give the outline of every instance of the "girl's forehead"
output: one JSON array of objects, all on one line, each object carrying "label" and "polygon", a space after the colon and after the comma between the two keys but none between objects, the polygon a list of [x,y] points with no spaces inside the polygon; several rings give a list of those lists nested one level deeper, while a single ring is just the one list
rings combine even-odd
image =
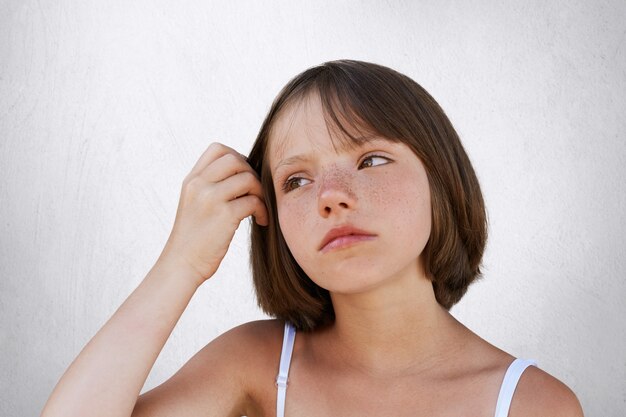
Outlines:
[{"label": "girl's forehead", "polygon": [[345,120],[343,116],[335,113],[336,117],[340,119],[341,127],[332,120],[326,120],[331,117],[325,112],[318,94],[310,93],[304,97],[295,100],[282,108],[275,117],[268,135],[267,149],[266,153],[272,172],[278,162],[292,154],[306,150],[317,151],[322,151],[331,147],[337,152],[357,145],[378,136],[371,129],[355,126],[355,124]]},{"label": "girl's forehead", "polygon": [[280,160],[289,149],[290,145],[292,146],[290,138],[299,134],[299,122],[303,117],[302,105],[301,100],[297,100],[295,103],[291,103],[282,109],[275,117],[268,135],[267,152],[268,158],[271,164],[277,160]]}]

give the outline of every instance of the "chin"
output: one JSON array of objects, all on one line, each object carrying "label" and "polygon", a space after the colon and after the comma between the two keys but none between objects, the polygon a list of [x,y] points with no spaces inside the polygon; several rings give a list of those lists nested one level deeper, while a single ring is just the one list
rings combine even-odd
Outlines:
[{"label": "chin", "polygon": [[414,284],[413,280],[420,276],[424,276],[419,260],[411,256],[393,258],[388,256],[385,260],[374,257],[365,259],[350,258],[334,264],[326,269],[318,264],[309,269],[311,273],[304,268],[306,274],[319,286],[333,293],[342,294],[356,294],[366,292],[391,283],[395,287],[399,286],[408,289]]},{"label": "chin", "polygon": [[324,274],[315,276],[309,275],[316,284],[332,293],[341,294],[358,294],[375,288],[383,284],[385,280],[384,276],[381,272],[375,273],[371,268],[366,271],[361,268],[354,268],[348,271],[338,271],[328,272]]}]

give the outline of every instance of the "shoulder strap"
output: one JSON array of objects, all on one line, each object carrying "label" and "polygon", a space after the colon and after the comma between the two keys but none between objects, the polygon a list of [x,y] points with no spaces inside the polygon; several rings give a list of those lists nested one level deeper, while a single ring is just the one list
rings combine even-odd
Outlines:
[{"label": "shoulder strap", "polygon": [[296,332],[294,326],[290,323],[286,321],[285,324],[283,342],[280,360],[279,372],[276,379],[276,384],[278,388],[277,397],[277,417],[284,417],[284,411],[286,396],[286,391],[288,379],[288,375]]},{"label": "shoulder strap", "polygon": [[509,412],[511,401],[519,380],[522,374],[527,367],[532,365],[537,366],[536,361],[516,358],[509,366],[506,372],[502,383],[497,401],[496,408],[495,417],[507,417]]}]

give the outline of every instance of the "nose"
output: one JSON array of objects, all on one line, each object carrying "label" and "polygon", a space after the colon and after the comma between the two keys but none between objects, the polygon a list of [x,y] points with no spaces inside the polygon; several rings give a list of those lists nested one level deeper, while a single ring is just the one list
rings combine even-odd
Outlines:
[{"label": "nose", "polygon": [[318,209],[321,216],[326,218],[332,215],[338,215],[342,212],[353,210],[356,206],[357,200],[355,196],[351,179],[346,173],[336,172],[328,175],[322,179],[318,194]]}]

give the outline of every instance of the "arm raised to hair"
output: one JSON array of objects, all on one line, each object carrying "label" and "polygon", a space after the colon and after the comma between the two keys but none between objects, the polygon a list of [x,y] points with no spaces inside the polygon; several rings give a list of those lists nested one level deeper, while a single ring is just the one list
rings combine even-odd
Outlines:
[{"label": "arm raised to hair", "polygon": [[[225,255],[239,223],[245,218],[253,214],[258,224],[267,224],[267,212],[262,199],[261,185],[256,175],[243,156],[225,145],[214,143],[205,151],[184,181],[175,222],[169,238],[158,260],[140,284],[82,350],[57,383],[42,412],[42,417],[94,417],[98,416],[121,417],[144,414],[140,411],[133,413],[141,390],[153,365],[179,319],[198,287],[213,276]],[[216,373],[210,388],[221,395],[220,400],[199,410],[194,408],[194,404],[182,404],[173,415],[227,415],[238,407],[242,395],[242,387],[223,379]],[[212,355],[225,357],[220,363],[228,364],[229,349],[222,341],[208,347]],[[173,412],[172,402],[150,400],[164,412]],[[189,388],[182,384],[174,389],[184,391]]]}]

